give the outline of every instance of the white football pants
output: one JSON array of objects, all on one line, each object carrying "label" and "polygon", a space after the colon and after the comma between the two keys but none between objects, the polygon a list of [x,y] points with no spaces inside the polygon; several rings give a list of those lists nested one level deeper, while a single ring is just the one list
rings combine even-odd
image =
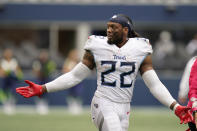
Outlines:
[{"label": "white football pants", "polygon": [[92,120],[93,122],[99,130],[100,131],[128,131],[129,123],[130,107],[130,103],[116,103],[104,98],[99,98],[95,96],[94,96],[92,100],[91,106],[91,110]]}]

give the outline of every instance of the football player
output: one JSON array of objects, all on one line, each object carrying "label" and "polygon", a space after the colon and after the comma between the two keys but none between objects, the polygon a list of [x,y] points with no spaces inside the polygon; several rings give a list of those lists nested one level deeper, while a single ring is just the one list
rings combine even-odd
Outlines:
[{"label": "football player", "polygon": [[187,107],[179,105],[176,101],[170,94],[166,87],[162,84],[154,70],[152,64],[151,56],[152,52],[152,47],[148,39],[138,37],[140,36],[134,31],[132,22],[128,16],[120,14],[114,16],[110,18],[107,24],[107,37],[99,36],[90,36],[86,43],[85,48],[85,53],[81,62],[75,66],[73,70],[44,85],[38,85],[29,81],[25,81],[30,85],[25,87],[20,87],[16,89],[17,92],[25,97],[39,96],[47,92],[52,92],[69,88],[74,86],[80,82],[88,76],[95,67],[97,71],[97,89],[92,100],[91,107],[92,119],[97,128],[101,131],[127,131],[129,126],[130,104],[132,98],[134,85],[138,71],[139,71],[145,83],[150,90],[150,91],[160,102],[174,111],[176,115],[180,118],[181,122],[187,123],[193,119]]}]

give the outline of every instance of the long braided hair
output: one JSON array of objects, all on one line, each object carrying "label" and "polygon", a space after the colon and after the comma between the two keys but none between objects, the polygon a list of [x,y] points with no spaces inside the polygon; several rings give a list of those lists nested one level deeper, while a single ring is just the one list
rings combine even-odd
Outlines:
[{"label": "long braided hair", "polygon": [[141,35],[140,35],[135,31],[134,30],[133,23],[131,19],[131,17],[130,19],[127,15],[121,14],[118,15],[125,17],[129,22],[130,22],[132,27],[131,26],[131,31],[128,32],[128,37],[130,38],[141,37]]}]

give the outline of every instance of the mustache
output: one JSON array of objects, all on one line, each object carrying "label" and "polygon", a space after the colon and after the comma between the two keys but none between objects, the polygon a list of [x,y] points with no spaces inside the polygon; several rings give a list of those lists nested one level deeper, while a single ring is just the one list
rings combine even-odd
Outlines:
[{"label": "mustache", "polygon": [[109,34],[110,36],[114,36],[118,34],[118,32],[114,32],[110,33],[107,33],[107,37]]}]

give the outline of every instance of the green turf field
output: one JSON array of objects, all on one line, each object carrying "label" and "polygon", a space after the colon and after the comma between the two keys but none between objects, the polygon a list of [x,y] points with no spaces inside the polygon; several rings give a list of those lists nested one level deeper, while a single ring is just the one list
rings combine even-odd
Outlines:
[{"label": "green turf field", "polygon": [[[0,131],[97,131],[92,122],[91,123],[90,113],[89,109],[84,111],[81,115],[77,116],[72,115],[67,112],[66,109],[52,109],[50,110],[50,114],[46,115],[39,115],[37,114],[33,111],[27,111],[31,109],[26,108],[28,109],[17,109],[17,113],[14,115],[7,115],[3,114],[2,110],[0,110]],[[165,108],[166,109],[161,109],[149,108],[145,110],[140,108],[134,108],[131,112],[130,120],[130,124],[129,131],[185,131],[186,128],[187,130],[187,125],[180,125],[178,120],[171,111]]]}]

